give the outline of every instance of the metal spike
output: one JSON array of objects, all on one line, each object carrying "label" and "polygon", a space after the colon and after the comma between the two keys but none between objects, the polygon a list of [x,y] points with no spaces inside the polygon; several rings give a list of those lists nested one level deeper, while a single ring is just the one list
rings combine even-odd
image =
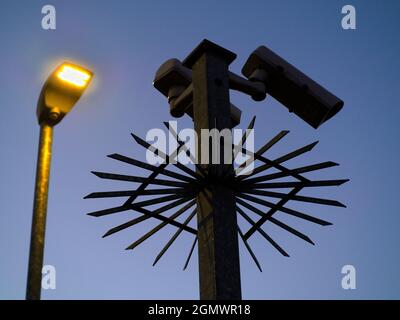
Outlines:
[{"label": "metal spike", "polygon": [[[144,207],[149,206],[160,203],[167,202],[178,199],[187,198],[185,197],[190,197],[190,195],[187,196],[179,194],[175,194],[171,195],[162,197],[158,197],[151,199],[138,202],[131,204],[130,207],[131,209],[140,208]],[[192,196],[193,198],[193,193]]]},{"label": "metal spike", "polygon": [[[191,200],[191,201],[195,201],[195,199],[193,199],[193,196],[186,196],[188,197],[181,198],[173,202],[163,206],[153,211],[153,213],[158,214],[174,208],[182,204]],[[133,209],[136,210],[137,208]]]},{"label": "metal spike", "polygon": [[[257,155],[261,155],[263,154],[278,142],[285,136],[290,132],[287,130],[283,130],[274,137],[260,148],[255,154]],[[240,165],[238,167],[236,170],[237,174],[239,174],[247,167],[255,161],[257,159],[253,156],[250,156],[250,158]],[[237,147],[242,153],[247,154],[246,152],[243,152],[243,148],[238,147],[240,146],[235,146],[235,151]]]},{"label": "metal spike", "polygon": [[167,189],[155,189],[145,190],[138,192],[137,190],[121,191],[99,192],[95,192],[88,195],[83,198],[85,199],[103,198],[116,197],[122,197],[136,195],[148,195],[171,194],[185,194],[193,192],[192,190],[184,188],[169,188]]},{"label": "metal spike", "polygon": [[285,162],[298,156],[306,152],[308,152],[312,150],[319,142],[320,141],[316,141],[302,148],[296,150],[290,153],[280,157],[274,161],[280,162],[278,163]]},{"label": "metal spike", "polygon": [[[115,174],[111,173],[99,172],[92,171],[92,173],[100,178],[105,179],[116,180],[133,182],[144,183],[148,182],[149,180],[148,178],[128,175]],[[185,187],[189,185],[188,183],[168,180],[160,179],[151,179],[151,184],[168,186],[179,187]]]},{"label": "metal spike", "polygon": [[[287,168],[282,165],[277,161],[273,160],[271,160],[260,155],[255,154],[249,151],[244,148],[242,148],[244,153],[250,154],[252,155],[258,160],[265,163],[265,165],[270,166],[268,167],[273,167],[283,172],[285,172],[289,174],[293,177],[301,181],[309,181],[308,179],[299,174],[292,172]],[[236,178],[240,181],[243,180],[245,176],[240,176]],[[252,175],[251,173],[250,176]]]},{"label": "metal spike", "polygon": [[[164,221],[155,227],[140,238],[126,248],[126,250],[132,250],[154,234],[159,231],[167,225],[169,223]],[[189,209],[191,207],[195,204],[195,200],[190,206],[185,206],[169,217],[169,219],[174,220],[176,219]],[[184,229],[180,227],[179,227],[178,231]],[[186,224],[181,224],[186,227]]]},{"label": "metal spike", "polygon": [[112,155],[108,155],[108,157],[113,159],[139,167],[147,170],[160,172],[159,173],[176,179],[192,183],[197,183],[197,180],[194,179],[188,176],[183,175],[166,169],[160,165],[159,167],[152,165],[146,163],[135,159],[131,158],[118,154],[110,154]]},{"label": "metal spike", "polygon": [[286,172],[279,172],[260,176],[255,178],[251,178],[249,179],[247,178],[243,180],[243,183],[253,183],[262,182],[270,180],[277,179],[289,176],[293,175],[292,174],[292,172],[300,174],[327,168],[335,166],[336,166],[340,165],[334,162],[328,161],[327,162],[317,163],[319,164],[310,165],[293,169],[290,169],[290,173]]},{"label": "metal spike", "polygon": [[283,130],[270,141],[263,146],[259,151],[260,151],[260,155],[264,154],[267,151],[284,137],[290,132],[287,130]]},{"label": "metal spike", "polygon": [[[271,216],[267,220],[291,233],[308,242],[314,245],[313,241],[307,236],[295,229],[291,227],[276,219]],[[262,217],[266,214],[265,213],[248,203],[240,199],[237,199],[237,202],[251,211],[257,214]]]},{"label": "metal spike", "polygon": [[[255,189],[262,189],[279,188],[310,187],[316,187],[335,186],[339,186],[349,181],[349,179],[341,179],[339,180],[322,180],[302,182],[278,182],[264,183],[260,183],[252,184],[251,187]],[[245,187],[245,184],[241,184],[244,185]]]},{"label": "metal spike", "polygon": [[119,206],[101,210],[88,213],[86,214],[90,216],[98,217],[115,213],[117,213],[130,210],[129,206],[122,205],[124,206]]},{"label": "metal spike", "polygon": [[[155,259],[153,263],[153,266],[157,265],[156,264],[169,248],[182,232],[184,230],[181,228],[179,228],[167,243],[162,249]],[[197,210],[198,209],[194,209],[193,211],[187,218],[183,223],[184,226],[188,225],[188,224],[196,214]]]},{"label": "metal spike", "polygon": [[[248,137],[247,130],[252,130],[254,127],[255,122],[256,118],[256,116],[254,116],[250,122],[247,129],[243,135],[241,139],[240,146],[243,146],[245,143]],[[240,151],[240,148],[236,148],[234,144],[233,152],[233,156],[232,158],[234,161]]]},{"label": "metal spike", "polygon": [[113,197],[123,197],[132,195],[135,191],[112,191],[108,192],[94,192],[89,194],[84,197],[84,199],[106,198]]},{"label": "metal spike", "polygon": [[298,211],[287,208],[281,208],[286,210],[285,211],[281,210],[279,210],[288,214],[307,221],[323,226],[327,226],[332,225],[332,223],[315,217],[308,215]]},{"label": "metal spike", "polygon": [[260,264],[257,258],[251,248],[246,239],[244,239],[244,236],[239,226],[237,226],[239,235],[248,251],[250,254],[253,260],[260,271],[261,273],[262,271],[262,269]]},{"label": "metal spike", "polygon": [[[346,207],[346,206],[338,201],[334,200],[318,198],[305,196],[293,195],[290,200],[312,203],[326,205],[341,207]],[[260,195],[274,198],[278,198],[282,199],[287,197],[287,194],[283,193],[274,192],[261,190],[249,189],[242,189],[241,192],[249,194]]]},{"label": "metal spike", "polygon": [[171,126],[169,126],[169,122],[163,122],[164,124],[180,146],[184,152],[187,152],[187,154],[192,162],[200,173],[204,176],[208,175],[201,165],[198,164],[195,158],[191,153],[190,150],[185,143],[180,140],[177,133],[175,132]]},{"label": "metal spike", "polygon": [[[237,197],[236,200],[237,203],[245,207],[255,213],[261,217],[262,217],[266,214],[264,212],[257,208],[253,206],[247,202]],[[240,207],[238,207],[239,209],[240,211]]]},{"label": "metal spike", "polygon": [[313,245],[315,245],[315,243],[306,235],[295,229],[276,219],[272,217],[270,217],[269,220],[270,221],[276,225],[287,231],[292,234],[300,238]]},{"label": "metal spike", "polygon": [[[299,218],[318,224],[323,226],[332,225],[330,222],[317,218],[311,216],[289,208],[284,207],[284,204],[290,199],[282,199],[276,204],[271,203],[267,201],[256,198],[243,194],[237,194],[238,197],[242,197],[253,202],[258,203],[270,208],[270,210],[257,222],[257,226],[261,226],[264,222],[268,220],[268,217],[272,216],[276,211],[280,211]],[[249,230],[245,235],[246,239],[248,238],[255,232],[255,228]],[[295,189],[294,189],[290,192],[295,193]]]},{"label": "metal spike", "polygon": [[189,232],[193,234],[197,234],[197,230],[187,226],[183,226],[183,224],[170,219],[164,216],[160,215],[156,215],[152,212],[143,208],[135,208],[134,210],[144,214],[155,218],[159,220],[168,222],[169,224],[174,226],[178,228],[182,227],[184,230]]},{"label": "metal spike", "polygon": [[184,266],[183,269],[183,270],[187,270],[186,269],[189,263],[194,250],[196,244],[198,240],[197,234],[192,245],[188,256]]},{"label": "metal spike", "polygon": [[[236,206],[236,209],[242,217],[252,225],[252,229],[254,227],[256,231],[257,231],[276,249],[283,255],[287,257],[289,257],[289,256],[286,251],[275,242],[260,226],[256,226],[256,222],[253,221],[240,207]],[[246,237],[244,234],[244,238],[246,241],[250,237]]]},{"label": "metal spike", "polygon": [[[156,218],[158,214],[160,214],[172,208],[190,200],[189,198],[185,199],[180,199],[171,204],[166,205],[157,209],[157,210],[153,211],[151,215],[147,214],[124,223],[109,230],[102,237],[106,237],[110,235],[123,230],[138,223],[146,220],[154,216]],[[187,204],[182,208],[190,208],[195,202],[195,200],[193,200]],[[141,214],[140,208],[136,208],[135,211],[139,211]]]},{"label": "metal spike", "polygon": [[136,189],[136,193],[135,193],[128,198],[125,202],[125,205],[128,205],[132,203],[137,198],[140,193],[141,192],[145,190],[154,180],[160,173],[168,164],[164,163],[165,164],[160,164],[157,171],[153,171],[146,179],[145,181],[141,183],[139,187]]},{"label": "metal spike", "polygon": [[[304,153],[311,151],[315,146],[318,142],[318,141],[315,142],[308,145],[298,149],[283,156],[279,157],[272,161],[275,163],[278,164],[285,162],[298,156]],[[243,180],[244,178],[248,178],[255,175],[260,173],[274,166],[269,163],[266,163],[254,169],[251,174],[239,176],[239,180]],[[255,154],[255,158],[262,161],[259,155]],[[246,149],[242,152],[246,153]]]},{"label": "metal spike", "polygon": [[112,228],[107,231],[102,237],[103,238],[107,237],[115,233],[123,230],[130,227],[135,225],[146,220],[150,218],[149,216],[143,215],[131,220],[126,222],[122,224]]},{"label": "metal spike", "polygon": [[[184,172],[188,174],[197,179],[201,179],[203,177],[197,173],[186,166],[181,164],[181,163],[173,161],[171,163],[170,158],[171,156],[166,155],[165,153],[151,145],[139,137],[132,133],[131,134],[132,136],[138,144],[151,151],[161,157],[165,160],[167,164],[169,163],[175,166],[180,169]],[[173,154],[177,153],[181,150],[181,146],[178,147],[178,152],[174,151]]]},{"label": "metal spike", "polygon": [[242,194],[238,194],[238,196],[262,205],[269,207],[270,209],[264,216],[260,218],[258,222],[245,234],[245,238],[248,239],[257,229],[257,227],[259,227],[270,217],[277,211],[283,211],[283,205],[291,199],[289,198],[299,192],[302,188],[294,188],[288,193],[287,198],[283,199],[280,200],[276,205],[264,200],[259,199],[251,196]]}]

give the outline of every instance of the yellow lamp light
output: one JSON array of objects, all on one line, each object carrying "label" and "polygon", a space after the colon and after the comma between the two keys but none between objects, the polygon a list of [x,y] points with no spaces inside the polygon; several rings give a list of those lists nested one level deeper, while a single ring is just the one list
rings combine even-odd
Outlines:
[{"label": "yellow lamp light", "polygon": [[65,64],[60,67],[61,70],[57,73],[57,77],[63,81],[67,82],[78,87],[83,87],[87,86],[88,82],[90,79],[92,75],[85,70],[76,66],[74,66]]},{"label": "yellow lamp light", "polygon": [[49,124],[54,125],[61,121],[62,118],[71,110],[88,86],[93,76],[92,72],[80,66],[67,62],[60,65],[48,78],[43,87],[38,101],[37,114],[39,123],[46,122]]}]

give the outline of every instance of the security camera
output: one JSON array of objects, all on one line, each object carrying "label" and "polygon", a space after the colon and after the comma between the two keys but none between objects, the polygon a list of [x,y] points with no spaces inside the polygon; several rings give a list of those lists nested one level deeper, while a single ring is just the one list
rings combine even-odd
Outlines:
[{"label": "security camera", "polygon": [[187,87],[191,84],[192,78],[191,70],[182,66],[182,62],[177,59],[170,59],[163,63],[157,71],[153,84],[155,88],[168,98],[168,103],[170,103],[171,110],[171,114],[175,117],[180,117],[184,114],[173,114],[171,102],[180,96]]},{"label": "security camera", "polygon": [[[192,73],[191,69],[184,67],[179,59],[169,59],[161,65],[157,71],[152,85],[165,96],[168,98],[168,102],[170,106],[170,114],[174,117],[180,118],[186,113],[193,119],[193,96]],[[239,108],[231,104],[231,115],[232,125],[234,126],[240,123],[241,112]]]},{"label": "security camera", "polygon": [[192,82],[192,77],[191,70],[183,66],[181,62],[177,59],[169,59],[160,66],[156,73],[155,78],[153,82],[153,86],[165,96],[168,98],[168,102],[170,105],[170,112],[172,116],[177,117],[181,117],[185,114],[185,110],[175,110],[173,102],[179,97]]},{"label": "security camera", "polygon": [[264,46],[260,46],[252,53],[246,62],[242,70],[242,74],[252,82],[261,83],[265,84],[266,92],[273,97],[315,129],[338,113],[344,105],[343,101],[324,88],[272,51]]}]

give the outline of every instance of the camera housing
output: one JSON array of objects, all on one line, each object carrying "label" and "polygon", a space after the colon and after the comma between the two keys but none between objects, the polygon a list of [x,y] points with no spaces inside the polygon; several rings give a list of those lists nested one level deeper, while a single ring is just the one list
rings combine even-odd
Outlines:
[{"label": "camera housing", "polygon": [[[184,66],[180,60],[176,59],[169,59],[160,66],[156,73],[153,85],[157,90],[167,97],[170,108],[170,113],[173,117],[180,118],[186,113],[193,119],[193,96],[192,73],[190,69]],[[241,110],[232,104],[231,105],[231,118],[233,127],[240,123]]]},{"label": "camera housing", "polygon": [[191,84],[192,78],[191,70],[183,66],[181,62],[177,59],[169,59],[162,64],[157,71],[153,82],[153,86],[165,96],[166,96],[170,105],[170,111],[171,115],[178,118],[183,116],[186,110],[175,110],[174,105],[174,101],[181,96],[181,95],[185,90]]},{"label": "camera housing", "polygon": [[246,62],[242,70],[242,74],[251,81],[264,83],[267,93],[277,100],[315,129],[338,113],[342,109],[344,102],[303,73],[271,50],[264,46],[260,46],[252,53]]}]

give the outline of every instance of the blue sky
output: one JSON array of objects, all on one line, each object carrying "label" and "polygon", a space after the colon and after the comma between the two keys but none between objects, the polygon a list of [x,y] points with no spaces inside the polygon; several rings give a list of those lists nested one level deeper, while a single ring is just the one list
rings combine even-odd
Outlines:
[{"label": "blue sky", "polygon": [[[36,103],[42,84],[52,69],[64,59],[80,63],[96,72],[93,86],[55,131],[46,238],[45,264],[55,265],[57,272],[57,289],[43,291],[43,299],[198,299],[197,256],[193,259],[187,271],[181,272],[192,238],[185,234],[155,267],[150,266],[155,256],[174,231],[172,227],[148,240],[132,252],[123,249],[147,231],[154,222],[142,224],[106,239],[100,238],[105,231],[135,214],[127,213],[101,218],[88,217],[85,213],[119,204],[120,200],[83,200],[83,196],[94,191],[124,189],[128,184],[102,181],[90,174],[91,169],[141,175],[146,173],[106,158],[107,154],[116,152],[144,160],[144,151],[130,138],[130,131],[145,136],[148,129],[162,127],[162,121],[171,120],[166,100],[151,86],[154,74],[160,64],[172,56],[182,59],[203,39],[207,38],[237,53],[238,57],[231,65],[231,71],[239,72],[250,53],[261,44],[266,45],[344,100],[346,106],[337,116],[317,130],[311,128],[272,99],[258,103],[241,94],[231,93],[231,100],[243,110],[242,127],[246,126],[253,115],[257,116],[255,138],[258,147],[282,129],[292,131],[269,155],[273,157],[317,140],[321,141],[312,152],[287,165],[294,166],[330,160],[342,165],[322,172],[320,178],[350,178],[351,182],[341,187],[314,191],[308,194],[340,200],[347,205],[346,209],[293,203],[292,206],[332,222],[334,226],[322,227],[281,217],[311,237],[317,245],[313,246],[269,226],[265,227],[289,253],[291,258],[282,257],[263,239],[255,235],[251,243],[265,271],[260,274],[245,250],[241,249],[242,291],[245,299],[386,299],[400,298],[400,280],[398,276],[400,234],[398,230],[400,218],[397,200],[399,149],[399,43],[400,3],[396,1],[213,1],[27,1],[3,0],[0,13],[0,144],[1,148],[0,221],[0,299],[24,299],[25,291],[35,170],[39,129],[35,113]],[[57,29],[49,32],[41,29],[41,7],[46,4],[53,4],[57,11]],[[341,7],[349,2],[357,9],[357,29],[345,31],[341,27]],[[357,290],[341,289],[341,267],[347,264],[354,265],[357,271]],[[181,119],[178,126],[185,128],[193,125],[189,119]]]}]

